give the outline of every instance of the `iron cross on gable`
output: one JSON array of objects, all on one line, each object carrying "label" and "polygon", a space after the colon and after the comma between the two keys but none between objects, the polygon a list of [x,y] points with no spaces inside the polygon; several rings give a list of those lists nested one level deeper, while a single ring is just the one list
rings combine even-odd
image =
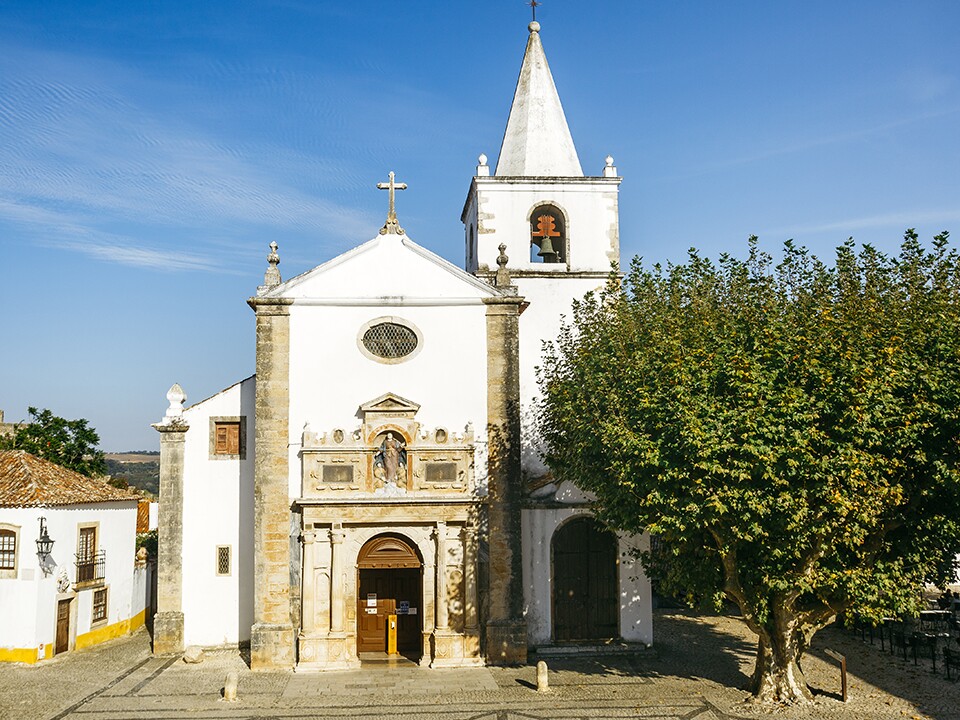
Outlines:
[{"label": "iron cross on gable", "polygon": [[378,183],[377,188],[382,190],[384,189],[388,190],[389,202],[387,220],[384,226],[380,229],[380,234],[394,233],[404,235],[404,231],[399,225],[395,209],[395,190],[407,190],[407,183],[395,183],[395,172],[389,171],[389,182],[385,183]]}]

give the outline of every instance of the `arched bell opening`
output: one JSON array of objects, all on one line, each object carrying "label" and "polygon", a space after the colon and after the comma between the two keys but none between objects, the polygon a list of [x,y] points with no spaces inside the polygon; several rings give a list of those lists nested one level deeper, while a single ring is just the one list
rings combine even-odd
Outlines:
[{"label": "arched bell opening", "polygon": [[592,517],[582,516],[569,520],[556,530],[551,540],[552,572],[552,613],[554,642],[567,642],[609,639],[619,637],[619,582],[618,541],[616,535]]},{"label": "arched bell opening", "polygon": [[566,248],[567,242],[566,225],[564,215],[556,206],[547,204],[539,206],[532,211],[530,218],[530,261],[536,263],[554,264],[566,262]]},{"label": "arched bell opening", "polygon": [[386,656],[390,616],[396,616],[397,653],[418,662],[422,653],[422,637],[423,561],[413,542],[400,534],[388,533],[373,537],[361,548],[357,563],[358,602],[357,651],[365,655],[360,660],[372,660]]}]

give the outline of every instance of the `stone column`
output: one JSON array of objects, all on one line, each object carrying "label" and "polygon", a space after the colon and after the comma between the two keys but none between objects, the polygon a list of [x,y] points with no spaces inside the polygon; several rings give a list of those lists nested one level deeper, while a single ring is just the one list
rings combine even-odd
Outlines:
[{"label": "stone column", "polygon": [[251,629],[251,670],[290,669],[294,664],[294,631],[291,616],[291,580],[289,470],[288,444],[289,440],[289,311],[290,299],[255,297],[248,301],[256,313],[256,385],[255,404],[256,420],[254,484],[254,624]]},{"label": "stone column", "polygon": [[445,522],[438,522],[435,530],[436,548],[436,609],[436,629],[441,632],[448,629],[449,625],[447,595],[446,569],[447,547],[447,527]]},{"label": "stone column", "polygon": [[316,610],[315,588],[316,584],[315,575],[315,542],[316,534],[312,531],[303,532],[303,559],[302,582],[302,602],[301,625],[303,634],[307,635],[313,632],[315,628]]},{"label": "stone column", "polygon": [[154,631],[153,648],[155,655],[181,653],[184,649],[184,616],[182,602],[184,448],[185,434],[189,427],[183,419],[178,417],[169,422],[161,422],[153,426],[160,434],[160,490],[158,524],[157,595],[157,612],[154,618]]},{"label": "stone column", "polygon": [[331,633],[344,633],[344,597],[345,591],[343,573],[343,544],[345,533],[340,523],[335,523],[330,532],[331,548],[331,598],[330,602],[331,614],[330,629]]},{"label": "stone column", "polygon": [[505,254],[501,245],[501,255],[498,259],[497,285],[503,295],[485,299],[487,320],[487,382],[488,386],[487,429],[489,454],[488,475],[489,614],[485,630],[487,661],[492,664],[508,664],[525,663],[527,653],[526,626],[523,614],[523,599],[520,526],[522,493],[519,392],[519,334],[518,321],[523,301],[509,284]]},{"label": "stone column", "polygon": [[472,522],[465,525],[463,530],[464,542],[464,625],[466,633],[476,633],[479,627],[477,573],[477,554],[476,529]]}]

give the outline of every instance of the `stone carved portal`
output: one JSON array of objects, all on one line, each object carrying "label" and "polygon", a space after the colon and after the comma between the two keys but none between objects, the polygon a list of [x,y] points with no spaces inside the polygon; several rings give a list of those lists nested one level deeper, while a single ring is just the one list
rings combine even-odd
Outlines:
[{"label": "stone carved portal", "polygon": [[385,649],[387,615],[398,615],[398,652],[431,667],[462,667],[482,664],[479,645],[478,538],[481,499],[474,494],[474,435],[470,424],[460,433],[441,427],[426,429],[415,419],[420,405],[390,392],[360,406],[361,425],[318,432],[308,426],[304,429],[302,451],[302,495],[296,502],[302,512],[302,559],[301,626],[297,643],[299,671],[359,668],[361,653],[382,653]]},{"label": "stone carved portal", "polygon": [[427,430],[414,419],[420,405],[392,393],[388,393],[360,406],[361,425],[351,431],[337,427],[328,432],[318,432],[308,427],[304,429],[302,449],[302,496],[306,498],[326,496],[356,496],[359,492],[392,497],[408,494],[471,494],[474,484],[474,437],[472,425],[467,425],[462,433],[453,433],[442,427]]}]

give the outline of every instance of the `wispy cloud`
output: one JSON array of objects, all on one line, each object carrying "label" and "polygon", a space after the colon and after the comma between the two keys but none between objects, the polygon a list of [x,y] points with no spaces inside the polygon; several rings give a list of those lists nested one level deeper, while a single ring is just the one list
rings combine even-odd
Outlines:
[{"label": "wispy cloud", "polygon": [[719,159],[691,168],[687,171],[661,179],[678,180],[712,174],[732,168],[764,161],[778,157],[807,152],[820,148],[851,143],[873,137],[879,137],[894,130],[945,117],[960,114],[960,108],[955,107],[911,115],[876,124],[833,133],[826,133],[803,138],[796,138],[769,143],[766,147],[754,152]]},{"label": "wispy cloud", "polygon": [[891,226],[902,230],[920,225],[934,226],[943,229],[960,221],[960,209],[952,208],[950,209],[909,212],[903,211],[895,213],[881,214],[846,219],[820,224],[804,224],[780,227],[767,230],[764,234],[779,235],[797,235],[827,232],[853,232],[870,228]]},{"label": "wispy cloud", "polygon": [[[0,81],[0,223],[15,225],[23,236],[110,262],[167,269],[218,270],[223,266],[202,238],[230,234],[232,228],[270,228],[271,232],[308,232],[333,245],[368,234],[376,221],[356,209],[302,188],[305,178],[342,177],[349,186],[351,179],[335,159],[260,142],[221,141],[201,123],[183,117],[184,106],[165,109],[150,101],[149,81],[112,64],[52,54],[19,51],[0,61],[9,70]],[[186,254],[155,239],[150,243],[138,237],[163,236],[192,237],[192,250]]]}]

